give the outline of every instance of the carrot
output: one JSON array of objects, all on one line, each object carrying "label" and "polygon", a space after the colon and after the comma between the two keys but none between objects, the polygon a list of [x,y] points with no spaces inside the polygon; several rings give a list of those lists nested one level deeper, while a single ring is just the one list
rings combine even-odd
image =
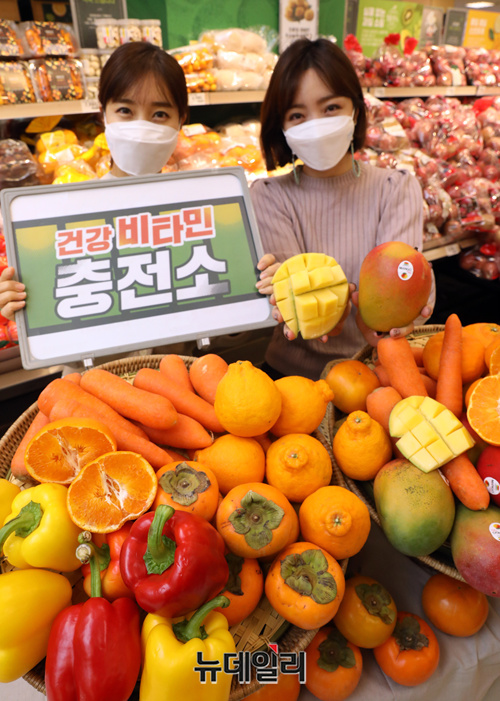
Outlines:
[{"label": "carrot", "polygon": [[179,354],[167,354],[161,359],[159,367],[160,371],[164,376],[187,390],[194,392],[194,389],[190,378],[188,369],[184,361]]},{"label": "carrot", "polygon": [[402,398],[398,391],[391,386],[383,386],[375,389],[367,396],[366,401],[367,412],[371,418],[375,420],[381,424],[388,434],[389,432],[389,417],[392,410],[396,403],[402,400]]},{"label": "carrot", "polygon": [[50,422],[49,417],[40,411],[38,411],[35,416],[32,422],[26,431],[13,456],[10,467],[12,474],[16,477],[21,478],[28,475],[25,465],[24,458],[27,445],[36,433],[42,428]]},{"label": "carrot", "polygon": [[443,474],[449,482],[451,489],[456,496],[465,506],[471,510],[484,510],[488,508],[490,501],[490,495],[482,479],[466,453],[464,453],[454,458],[440,468]]},{"label": "carrot", "polygon": [[160,430],[141,425],[141,427],[149,437],[153,441],[159,445],[171,446],[175,448],[195,448],[199,449],[207,447],[213,443],[213,436],[208,433],[201,423],[189,416],[179,413],[177,422],[172,428]]},{"label": "carrot", "polygon": [[124,429],[141,437],[147,440],[147,436],[144,431],[121,415],[110,406],[85,390],[80,386],[73,383],[62,378],[58,378],[49,383],[40,394],[38,398],[38,405],[40,410],[49,417],[55,403],[61,399],[72,399],[85,406],[95,411],[96,414],[105,425],[118,424]]},{"label": "carrot", "polygon": [[169,399],[177,410],[177,412],[190,416],[200,422],[204,427],[217,433],[224,433],[225,431],[217,418],[214,408],[211,404],[193,392],[184,389],[176,383],[169,380],[162,372],[149,368],[141,368],[134,378],[134,386],[152,393],[155,392]]},{"label": "carrot", "polygon": [[81,377],[82,377],[81,373],[77,372],[72,372],[74,373],[69,373],[62,378],[66,380],[70,381],[78,385],[81,383]]},{"label": "carrot", "polygon": [[374,371],[378,378],[380,382],[381,386],[390,386],[389,376],[385,368],[379,363],[379,364],[374,367]]},{"label": "carrot", "polygon": [[434,379],[430,377],[425,373],[421,373],[422,382],[423,381],[429,396],[434,399],[436,398],[436,393],[437,383]]},{"label": "carrot", "polygon": [[446,320],[437,380],[436,399],[450,410],[457,417],[461,416],[463,405],[462,360],[462,324],[457,314],[450,314]]},{"label": "carrot", "polygon": [[215,395],[218,384],[227,371],[228,367],[228,363],[221,357],[215,354],[208,354],[194,360],[189,369],[189,377],[196,393],[213,405],[215,401]]},{"label": "carrot", "polygon": [[403,398],[414,395],[423,396],[429,396],[419,371],[409,343],[406,337],[396,338],[388,337],[384,337],[377,343],[377,349],[382,365],[388,373],[390,384],[400,393]]},{"label": "carrot", "polygon": [[[156,445],[147,438],[143,438],[124,429],[120,423],[115,424],[108,421],[106,425],[113,435],[116,441],[118,450],[129,451],[141,454],[152,466],[156,470],[175,459],[168,452]],[[104,422],[94,410],[79,403],[73,399],[61,399],[55,403],[51,412],[50,417],[50,421],[69,417],[92,418]]]},{"label": "carrot", "polygon": [[174,425],[177,420],[177,412],[171,401],[166,397],[138,387],[129,383],[124,379],[106,370],[96,368],[88,371],[82,376],[81,387],[108,404],[123,416],[154,428],[165,429]]}]

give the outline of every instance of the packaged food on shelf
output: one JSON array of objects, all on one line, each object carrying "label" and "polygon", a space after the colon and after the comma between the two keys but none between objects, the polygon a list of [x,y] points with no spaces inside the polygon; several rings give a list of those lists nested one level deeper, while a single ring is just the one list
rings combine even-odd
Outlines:
[{"label": "packaged food on shelf", "polygon": [[130,42],[139,42],[143,40],[141,23],[139,19],[128,18],[126,19],[115,20],[118,27],[120,45]]},{"label": "packaged food on shelf", "polygon": [[100,49],[116,49],[120,44],[120,39],[119,28],[116,21],[111,18],[99,18],[94,21],[97,43],[97,47]]},{"label": "packaged food on shelf", "polygon": [[145,19],[140,21],[140,25],[142,33],[142,39],[162,48],[163,44],[161,26],[161,20],[157,19]]},{"label": "packaged food on shelf", "polygon": [[436,84],[440,86],[463,86],[467,85],[467,79],[465,71],[465,48],[447,44],[430,47],[428,51],[431,62],[436,78]]},{"label": "packaged food on shelf", "polygon": [[15,187],[37,185],[40,181],[41,170],[25,142],[13,139],[0,140],[0,189]]},{"label": "packaged food on shelf", "polygon": [[465,60],[464,58],[466,76],[469,84],[474,85],[487,85],[492,86],[497,84],[497,73],[493,68],[492,61],[495,55],[486,48],[481,47],[473,48],[472,47],[465,50]]},{"label": "packaged food on shelf", "polygon": [[344,51],[350,60],[363,87],[374,87],[383,85],[383,80],[373,69],[371,60],[364,55],[362,48],[356,37],[352,34],[347,34],[344,40]]},{"label": "packaged food on shelf", "polygon": [[213,68],[213,74],[216,85],[216,90],[223,91],[254,90],[265,90],[269,84],[270,76],[270,71],[262,74],[251,71],[223,69]]},{"label": "packaged food on shelf", "polygon": [[21,35],[15,22],[5,19],[0,19],[0,58],[22,58],[26,53],[26,49]]},{"label": "packaged food on shelf", "polygon": [[90,100],[91,99],[98,99],[99,85],[99,77],[86,77],[86,98]]},{"label": "packaged food on shelf", "polygon": [[71,26],[68,24],[49,21],[29,21],[20,23],[19,30],[25,39],[29,55],[33,57],[54,56],[73,56],[77,54],[79,49],[78,42]]},{"label": "packaged food on shelf", "polygon": [[497,243],[490,242],[485,243],[480,243],[461,252],[459,260],[459,266],[464,270],[479,278],[487,280],[495,280],[499,278],[500,274],[500,249]]},{"label": "packaged food on shelf", "polygon": [[221,30],[209,30],[202,33],[199,38],[200,42],[208,43],[214,47],[214,51],[221,49],[228,51],[233,51],[241,53],[251,52],[263,54],[269,50],[268,41],[257,32],[245,29],[237,28],[229,28]]},{"label": "packaged food on shelf", "polygon": [[212,69],[214,60],[214,53],[208,44],[197,43],[190,46],[179,47],[168,51],[180,64],[185,74],[198,73]]},{"label": "packaged food on shelf", "polygon": [[382,101],[369,94],[365,95],[365,104],[367,108],[367,118],[368,116],[365,146],[379,152],[393,152],[409,147],[409,141],[405,130],[395,115],[397,109],[397,105],[390,101]]},{"label": "packaged food on shelf", "polygon": [[101,70],[101,63],[100,56],[97,50],[93,49],[81,49],[79,56],[82,63],[83,72],[86,77],[99,77]]},{"label": "packaged food on shelf", "polygon": [[213,73],[209,71],[204,71],[197,73],[190,73],[186,74],[187,93],[204,92],[211,92],[217,90],[217,84],[216,79]]},{"label": "packaged food on shelf", "polygon": [[54,177],[53,184],[64,184],[81,182],[98,178],[97,177],[96,173],[90,166],[90,165],[80,158],[68,163],[63,164],[57,167],[54,173]]},{"label": "packaged food on shelf", "polygon": [[81,62],[76,59],[56,57],[41,59],[32,59],[29,63],[30,72],[38,99],[43,102],[77,100],[85,98],[86,94],[85,81]]},{"label": "packaged food on shelf", "polygon": [[36,96],[29,70],[28,63],[21,61],[2,61],[0,64],[0,105],[5,104],[17,104],[32,103],[36,102]]}]

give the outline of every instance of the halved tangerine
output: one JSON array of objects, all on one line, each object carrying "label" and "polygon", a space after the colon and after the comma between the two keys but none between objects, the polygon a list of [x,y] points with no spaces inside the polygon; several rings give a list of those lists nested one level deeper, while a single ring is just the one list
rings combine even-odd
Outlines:
[{"label": "halved tangerine", "polygon": [[467,410],[467,418],[472,428],[483,440],[492,445],[500,445],[500,375],[488,375],[480,380],[472,392]]},{"label": "halved tangerine", "polygon": [[496,375],[500,373],[500,345],[499,345],[493,349],[489,358],[489,375]]},{"label": "halved tangerine", "polygon": [[84,467],[69,486],[67,498],[67,507],[71,518],[76,525],[93,533],[108,533],[118,530],[127,520],[134,520],[150,508],[154,500],[158,486],[157,476],[151,465],[138,453],[127,451],[116,451],[102,455]]},{"label": "halved tangerine", "polygon": [[25,464],[27,471],[31,477],[39,482],[50,482],[64,484],[70,484],[83,467],[101,455],[116,450],[116,442],[110,430],[102,423],[96,420],[84,418],[68,418],[57,420],[46,425],[30,440],[25,453]]},{"label": "halved tangerine", "polygon": [[494,340],[489,344],[486,347],[484,352],[485,362],[488,369],[491,373],[490,367],[491,361],[491,357],[493,353],[496,349],[500,347],[500,338]]}]

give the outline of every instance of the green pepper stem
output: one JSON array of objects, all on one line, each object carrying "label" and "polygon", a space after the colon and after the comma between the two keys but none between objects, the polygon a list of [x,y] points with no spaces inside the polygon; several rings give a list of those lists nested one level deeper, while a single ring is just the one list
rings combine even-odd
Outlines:
[{"label": "green pepper stem", "polygon": [[31,534],[39,525],[43,514],[43,510],[38,502],[31,501],[21,508],[18,515],[5,524],[0,530],[0,553],[8,537],[14,532],[16,536],[24,538]]},{"label": "green pepper stem", "polygon": [[79,545],[76,550],[76,557],[84,564],[90,564],[90,583],[91,597],[102,597],[101,574],[100,576],[101,569],[99,565],[99,561],[94,544],[87,541]]},{"label": "green pepper stem", "polygon": [[165,570],[171,563],[172,550],[167,545],[163,536],[163,529],[167,521],[172,517],[175,512],[174,508],[165,504],[161,504],[156,508],[154,517],[149,529],[147,549],[152,560],[159,566],[163,563],[166,565],[162,568]]},{"label": "green pepper stem", "polygon": [[207,635],[203,628],[203,622],[210,612],[217,607],[225,608],[230,605],[230,600],[225,595],[220,595],[210,600],[203,605],[192,615],[190,619],[185,619],[177,623],[172,626],[175,636],[182,642],[186,642],[194,638],[206,639]]}]

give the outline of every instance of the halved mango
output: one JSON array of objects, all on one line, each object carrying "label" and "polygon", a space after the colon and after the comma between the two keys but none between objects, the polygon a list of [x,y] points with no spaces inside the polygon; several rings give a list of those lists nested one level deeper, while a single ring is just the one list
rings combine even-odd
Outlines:
[{"label": "halved mango", "polygon": [[341,267],[334,258],[322,253],[302,253],[287,259],[277,270],[272,280],[274,294],[278,308],[285,322],[296,336],[300,333],[304,339],[318,338],[332,330],[341,319],[349,299],[349,288],[347,279]]},{"label": "halved mango", "polygon": [[455,415],[442,404],[429,397],[411,396],[400,401],[394,406],[389,419],[389,431],[391,436],[399,438],[395,445],[407,459],[424,472],[429,472],[440,467],[458,455],[470,449],[475,444],[473,439],[463,424],[457,419]]}]

